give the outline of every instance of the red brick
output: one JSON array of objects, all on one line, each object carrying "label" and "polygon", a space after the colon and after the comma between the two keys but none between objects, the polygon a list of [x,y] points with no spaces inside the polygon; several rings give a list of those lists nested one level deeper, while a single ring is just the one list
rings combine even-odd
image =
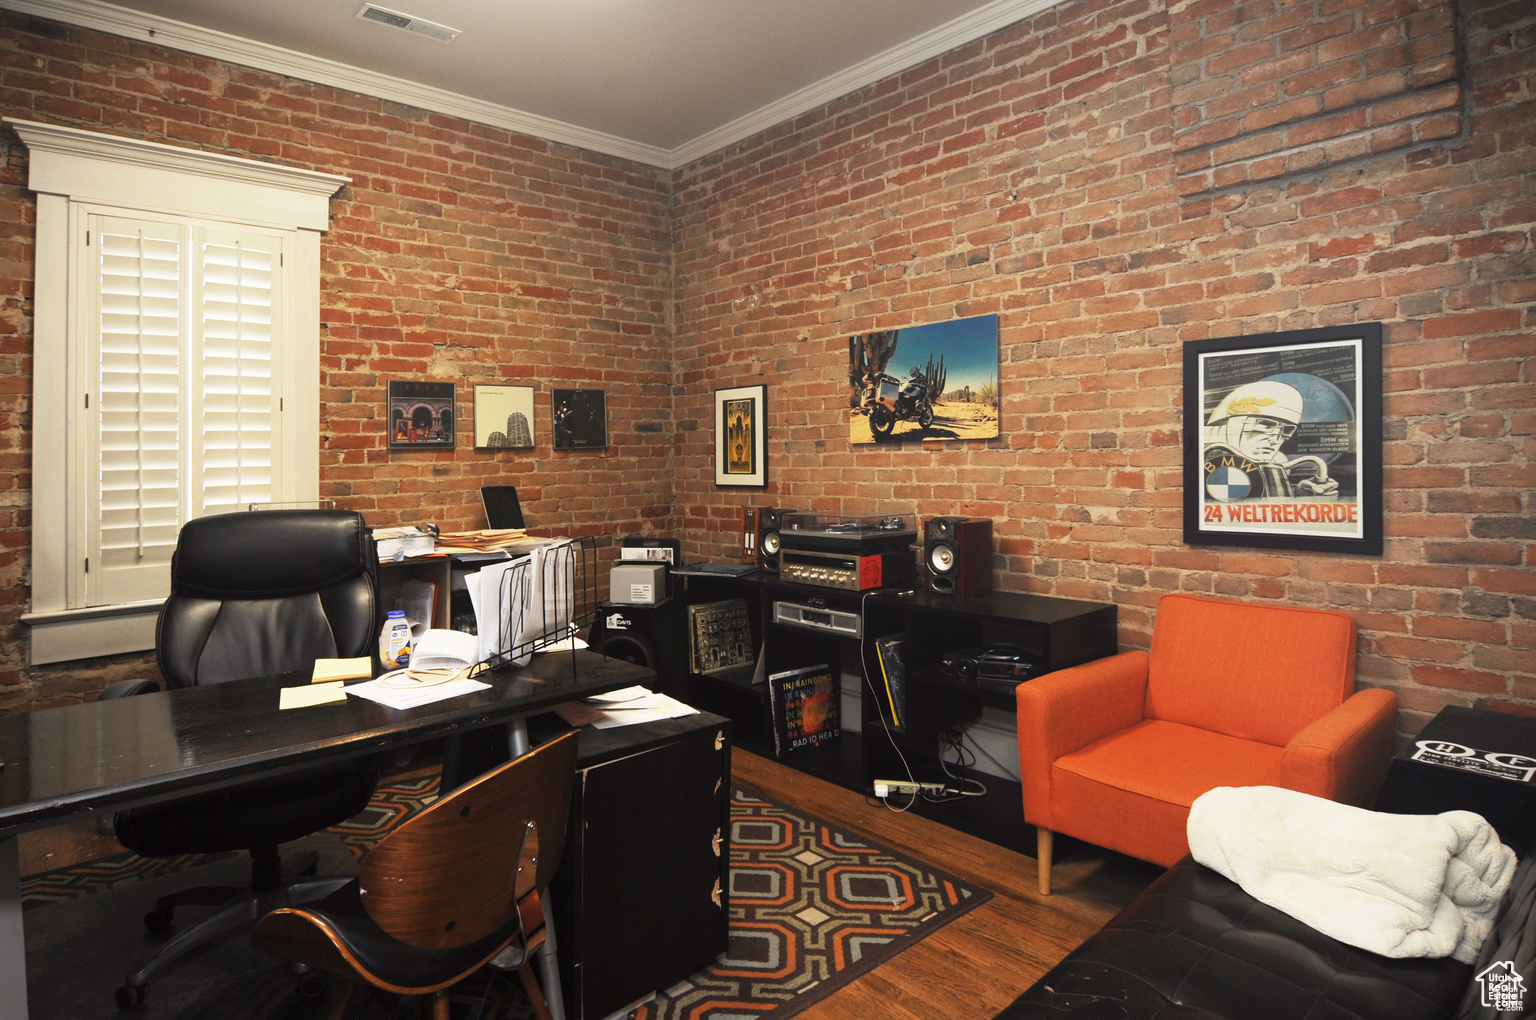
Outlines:
[{"label": "red brick", "polygon": [[[1529,95],[1532,42],[1469,17],[1464,75],[1457,77],[1447,2],[1266,4],[1260,12],[1213,0],[1163,10],[1143,0],[1088,0],[1051,11],[670,172],[136,43],[78,30],[45,68],[25,56],[41,39],[16,15],[0,13],[0,88],[14,117],[80,116],[128,133],[351,174],[324,239],[322,490],[383,524],[425,519],[476,525],[473,493],[483,479],[513,478],[551,528],[678,534],[689,557],[731,558],[742,505],[785,505],[861,515],[896,506],[927,516],[981,507],[998,529],[1005,589],[1118,601],[1126,647],[1146,647],[1160,594],[1183,589],[1288,604],[1347,607],[1362,625],[1362,675],[1400,692],[1407,721],[1485,692],[1536,700],[1536,687],[1500,671],[1528,664],[1487,604],[1528,599],[1536,554],[1523,539],[1471,537],[1475,516],[1522,514],[1536,419],[1525,381],[1503,382],[1532,352],[1528,255],[1536,205],[1524,196],[1536,138]],[[1385,321],[1387,555],[1366,557],[1183,546],[1179,419],[1182,340]],[[846,336],[991,311],[1001,312],[1001,439],[876,449],[847,443]],[[429,457],[394,454],[383,443],[384,382],[424,374],[457,378],[466,422],[475,380],[536,386],[536,430],[548,436],[549,387],[573,383],[607,390],[611,448],[602,456],[457,450]],[[22,186],[26,155],[14,144],[0,174],[0,278],[0,456],[0,576],[16,599],[26,594],[32,197]],[[760,492],[713,486],[711,390],[760,379],[769,386],[769,487]],[[70,689],[0,652],[0,684],[39,704],[98,686],[117,665]],[[138,78],[138,61],[185,76],[184,85],[136,86],[132,115],[104,108],[114,79]],[[1328,88],[1364,103],[1346,117],[1288,121]],[[1490,465],[1471,439],[1499,445],[1513,465]]]}]

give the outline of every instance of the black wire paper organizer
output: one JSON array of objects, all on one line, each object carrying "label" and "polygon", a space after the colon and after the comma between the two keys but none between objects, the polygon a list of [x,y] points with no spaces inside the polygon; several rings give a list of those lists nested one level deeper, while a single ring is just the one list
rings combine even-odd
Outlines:
[{"label": "black wire paper organizer", "polygon": [[512,566],[500,578],[500,605],[505,608],[499,619],[499,629],[494,650],[484,663],[491,668],[519,668],[527,664],[533,654],[568,640],[574,676],[576,669],[576,637],[596,620],[598,609],[598,592],[596,540],[592,535],[560,540],[515,558]]}]

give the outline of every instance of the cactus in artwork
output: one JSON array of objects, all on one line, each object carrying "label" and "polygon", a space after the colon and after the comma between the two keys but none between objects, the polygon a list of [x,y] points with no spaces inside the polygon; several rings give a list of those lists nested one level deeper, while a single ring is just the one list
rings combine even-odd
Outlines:
[{"label": "cactus in artwork", "polygon": [[897,347],[898,330],[887,330],[849,337],[849,367],[850,407],[860,407],[865,388],[876,378],[885,372],[887,366]]}]

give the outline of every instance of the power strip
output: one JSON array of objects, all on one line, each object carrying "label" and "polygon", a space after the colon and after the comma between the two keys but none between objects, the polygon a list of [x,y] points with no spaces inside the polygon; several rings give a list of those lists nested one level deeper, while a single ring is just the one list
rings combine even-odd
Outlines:
[{"label": "power strip", "polygon": [[883,800],[896,793],[914,795],[921,793],[936,795],[941,795],[946,791],[943,783],[924,783],[890,780],[876,780],[873,784],[874,794],[876,798]]}]

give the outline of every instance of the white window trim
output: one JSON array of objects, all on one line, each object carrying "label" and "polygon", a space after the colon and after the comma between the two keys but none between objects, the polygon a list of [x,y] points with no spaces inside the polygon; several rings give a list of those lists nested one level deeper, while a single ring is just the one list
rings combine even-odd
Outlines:
[{"label": "white window trim", "polygon": [[296,232],[289,325],[292,343],[288,383],[295,398],[280,416],[281,448],[289,452],[300,501],[319,497],[319,363],[320,235],[328,227],[329,199],[351,179],[347,177],[4,117],[29,150],[29,188],[37,194],[33,343],[33,437],[31,605],[21,619],[31,627],[31,663],[38,664],[154,648],[157,602],[85,609],[69,605],[68,464],[71,329],[69,295],[71,221],[83,204],[240,223]]}]

